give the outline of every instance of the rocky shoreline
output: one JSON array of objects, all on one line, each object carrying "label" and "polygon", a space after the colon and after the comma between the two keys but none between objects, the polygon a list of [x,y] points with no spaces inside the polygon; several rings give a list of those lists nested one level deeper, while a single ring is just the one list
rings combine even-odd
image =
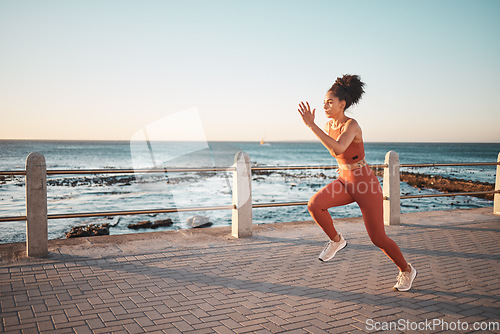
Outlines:
[{"label": "rocky shoreline", "polygon": [[[400,171],[400,180],[416,188],[423,189],[434,189],[444,193],[467,192],[490,191],[494,191],[495,185],[491,183],[477,181],[473,181],[435,175],[432,175],[408,172]],[[493,200],[494,194],[478,194],[474,195],[468,195],[489,200]],[[383,176],[383,170],[376,170],[376,175]]]},{"label": "rocky shoreline", "polygon": [[[111,176],[97,175],[93,177],[70,177],[51,179],[47,180],[48,186],[65,186],[69,187],[84,186],[110,186],[114,185],[123,186],[129,186],[136,182],[147,183],[152,182],[156,182],[160,179],[164,180],[168,183],[173,184],[197,181],[200,177],[204,178],[214,176],[216,173],[208,172],[198,172],[198,173],[187,175],[180,175],[176,177],[168,177],[165,175],[152,175],[141,180],[137,180],[134,175],[127,175]],[[442,176],[400,171],[401,180],[416,188],[423,189],[423,188],[432,189],[447,193],[460,192],[493,191],[495,186],[493,183],[474,181]],[[331,179],[334,178],[321,172],[313,174],[301,172],[299,173],[291,173],[287,171],[279,171],[259,170],[253,172],[253,181],[259,181],[264,180],[266,176],[273,174],[277,174],[289,180],[294,179],[308,179],[312,177],[317,177],[323,179]],[[0,184],[4,184],[9,181],[14,181],[17,186],[24,186],[24,182],[21,178],[17,178],[10,176],[0,176]],[[482,194],[478,195],[469,195],[476,197],[489,200],[493,200],[494,194]],[[383,169],[374,169],[373,170],[377,176],[383,176]]]},{"label": "rocky shoreline", "polygon": [[[495,187],[494,184],[484,182],[464,180],[453,178],[449,178],[441,176],[435,176],[415,173],[401,172],[401,180],[417,188],[428,188],[437,190],[445,193],[464,192],[493,191]],[[472,196],[489,200],[493,200],[494,194],[477,194]]]}]

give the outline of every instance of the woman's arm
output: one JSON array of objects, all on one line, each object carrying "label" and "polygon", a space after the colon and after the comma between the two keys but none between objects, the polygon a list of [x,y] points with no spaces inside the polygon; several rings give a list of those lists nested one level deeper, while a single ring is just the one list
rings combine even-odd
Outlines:
[{"label": "woman's arm", "polygon": [[360,131],[359,124],[353,119],[347,122],[345,130],[336,140],[328,135],[320,128],[314,123],[315,113],[315,108],[311,111],[308,103],[301,102],[298,110],[304,122],[313,132],[317,136],[320,141],[329,151],[333,156],[338,155],[343,153],[349,146],[353,141],[357,135]]}]

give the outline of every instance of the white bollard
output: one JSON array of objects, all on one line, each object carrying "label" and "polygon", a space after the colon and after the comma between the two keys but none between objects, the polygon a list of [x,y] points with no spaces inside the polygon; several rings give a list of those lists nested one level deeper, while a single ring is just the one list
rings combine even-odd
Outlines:
[{"label": "white bollard", "polygon": [[46,164],[44,156],[38,152],[33,152],[27,157],[26,164],[26,248],[27,256],[34,257],[42,257],[48,255],[48,238],[47,215],[47,193],[46,170]]},{"label": "white bollard", "polygon": [[[500,215],[500,193],[495,193],[494,196],[494,214]],[[500,191],[500,165],[497,165],[496,174],[495,191]],[[497,162],[500,162],[500,152],[498,155]]]},{"label": "white bollard", "polygon": [[252,207],[251,184],[251,168],[249,155],[244,152],[239,152],[235,155],[234,164],[236,170],[233,173],[233,204],[235,207],[232,211],[232,235],[237,238],[246,237],[252,237]]},{"label": "white bollard", "polygon": [[400,225],[400,176],[399,157],[397,153],[393,151],[388,151],[385,157],[385,164],[388,165],[384,168],[383,187],[383,194],[384,198],[383,205],[384,225]]}]

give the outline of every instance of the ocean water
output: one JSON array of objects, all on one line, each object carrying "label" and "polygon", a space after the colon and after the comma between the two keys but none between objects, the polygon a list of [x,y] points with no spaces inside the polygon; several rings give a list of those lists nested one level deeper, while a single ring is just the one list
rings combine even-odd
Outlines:
[{"label": "ocean water", "polygon": [[[46,157],[47,169],[130,169],[164,167],[167,172],[154,174],[48,175],[48,184],[48,214],[65,213],[154,209],[178,207],[231,205],[232,172],[209,172],[187,173],[168,172],[172,167],[228,167],[233,164],[235,154],[240,151],[248,152],[253,166],[295,166],[336,165],[335,161],[319,142],[275,142],[267,145],[251,142],[159,142],[149,143],[118,141],[0,141],[0,170],[24,170],[26,158],[30,152],[40,152]],[[500,151],[500,143],[365,143],[367,161],[372,164],[382,164],[387,151],[393,150],[399,154],[401,164],[434,163],[495,162]],[[318,190],[336,177],[336,170],[292,170],[253,173],[252,194],[254,203],[306,201]],[[231,210],[222,210],[148,215],[124,216],[97,218],[49,219],[49,239],[61,238],[75,225],[110,223],[113,227],[109,230],[111,234],[135,233],[148,231],[128,229],[128,224],[146,220],[154,221],[171,217],[174,223],[171,227],[160,228],[154,231],[188,228],[187,219],[196,215],[206,216],[216,226],[228,226],[231,221]],[[493,202],[468,196],[419,199],[402,200],[401,212],[439,210],[492,206]],[[0,176],[0,216],[25,216],[25,197],[24,176]],[[495,183],[496,166],[455,167],[425,168],[402,168],[408,171]],[[257,208],[253,210],[254,223],[266,223],[311,220],[305,206],[271,208]],[[25,241],[25,222],[0,222],[0,243]],[[332,217],[337,218],[361,215],[356,203],[343,207],[331,209]],[[437,193],[433,190],[419,190],[401,182],[401,194]]]}]

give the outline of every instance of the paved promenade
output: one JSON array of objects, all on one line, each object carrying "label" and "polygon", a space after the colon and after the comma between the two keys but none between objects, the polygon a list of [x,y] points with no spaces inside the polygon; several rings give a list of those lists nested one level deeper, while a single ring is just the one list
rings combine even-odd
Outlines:
[{"label": "paved promenade", "polygon": [[279,333],[371,333],[392,327],[392,333],[409,332],[441,333],[449,325],[449,332],[474,332],[473,326],[482,326],[486,333],[499,333],[500,311],[500,217],[492,214],[492,208],[402,214],[402,225],[386,227],[387,234],[397,242],[405,255],[419,272],[410,292],[396,292],[392,290],[398,271],[396,266],[370,242],[360,218],[342,219],[336,225],[349,243],[331,262],[322,263],[316,259],[326,239],[322,232],[313,222],[280,223],[255,226],[253,238],[237,239],[230,237],[230,228],[216,228],[49,241],[50,257],[43,259],[29,259],[22,256],[23,244],[0,245],[0,332],[13,333]]}]

